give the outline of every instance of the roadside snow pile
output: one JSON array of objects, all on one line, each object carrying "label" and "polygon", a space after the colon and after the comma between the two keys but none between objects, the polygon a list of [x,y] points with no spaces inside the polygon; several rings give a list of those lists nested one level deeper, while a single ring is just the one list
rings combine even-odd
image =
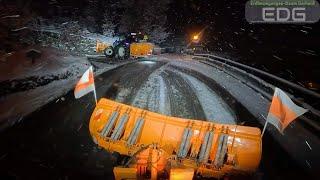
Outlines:
[{"label": "roadside snow pile", "polygon": [[85,58],[81,58],[68,55],[51,48],[41,48],[41,57],[35,60],[34,64],[32,64],[31,60],[27,58],[25,54],[27,50],[22,50],[13,54],[0,64],[1,89],[0,102],[0,129],[13,124],[20,120],[26,115],[67,92],[72,88],[77,78],[91,65]]},{"label": "roadside snow pile", "polygon": [[41,38],[39,38],[39,42],[44,46],[54,47],[62,50],[67,51],[74,55],[78,55],[83,56],[88,54],[89,55],[93,55],[98,54],[95,52],[97,39],[105,43],[110,44],[112,45],[117,39],[117,37],[107,37],[100,34],[92,33],[91,33],[87,31],[83,31],[78,33],[66,32],[60,34],[49,32],[51,33],[44,33]]},{"label": "roadside snow pile", "polygon": [[[4,128],[12,125],[20,121],[23,117],[36,110],[48,103],[62,96],[74,88],[75,84],[84,71],[88,69],[91,64],[86,58],[72,56],[52,48],[39,48],[42,53],[40,58],[35,60],[34,65],[25,55],[26,50],[22,50],[5,59],[5,61],[0,61],[0,124],[0,130]],[[96,75],[104,72],[119,65],[101,64],[95,72]]]},{"label": "roadside snow pile", "polygon": [[71,70],[73,66],[71,74],[75,74],[79,73],[79,68],[86,67],[90,64],[85,58],[81,58],[73,56],[67,54],[52,48],[34,48],[40,50],[41,55],[33,64],[30,58],[26,57],[26,52],[33,48],[29,48],[17,52],[3,60],[0,65],[0,81],[16,79],[23,79],[27,77],[34,76],[39,76],[54,75],[66,73],[67,70]]},{"label": "roadside snow pile", "polygon": [[49,26],[40,25],[36,24],[31,24],[29,28],[33,30],[33,35],[24,38],[23,41],[30,44],[41,44],[42,46],[51,47],[57,48],[68,52],[73,55],[79,55],[83,56],[87,54],[92,55],[96,54],[95,50],[97,39],[108,44],[113,44],[118,38],[111,35],[104,35],[96,33],[91,33],[86,29],[81,27],[77,22],[72,21],[59,24],[52,24]]},{"label": "roadside snow pile", "polygon": [[85,31],[87,32],[83,34],[85,35],[82,35],[83,38],[88,39],[95,42],[98,40],[102,41],[103,42],[109,44],[113,44],[117,39],[118,41],[119,37],[107,36],[100,34],[95,33],[91,33],[87,31]]}]

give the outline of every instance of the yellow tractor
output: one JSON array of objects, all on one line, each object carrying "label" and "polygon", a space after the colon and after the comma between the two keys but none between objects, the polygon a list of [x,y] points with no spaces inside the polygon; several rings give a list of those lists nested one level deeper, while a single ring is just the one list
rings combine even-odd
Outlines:
[{"label": "yellow tractor", "polygon": [[[104,53],[107,58],[111,58],[124,59],[131,57],[145,57],[151,55],[153,51],[154,45],[154,44],[147,42],[147,37],[146,35],[142,36],[141,34],[133,33],[130,34],[130,35],[125,38],[120,39],[116,41],[111,45],[98,40],[96,46],[96,52],[99,53]],[[141,36],[144,38],[139,38]]]}]

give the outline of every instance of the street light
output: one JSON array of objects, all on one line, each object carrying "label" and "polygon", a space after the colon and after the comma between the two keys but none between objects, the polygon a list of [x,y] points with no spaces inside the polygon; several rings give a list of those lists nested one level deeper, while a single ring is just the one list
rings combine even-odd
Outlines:
[{"label": "street light", "polygon": [[195,43],[199,43],[200,39],[200,33],[198,33],[192,36],[192,42]]}]

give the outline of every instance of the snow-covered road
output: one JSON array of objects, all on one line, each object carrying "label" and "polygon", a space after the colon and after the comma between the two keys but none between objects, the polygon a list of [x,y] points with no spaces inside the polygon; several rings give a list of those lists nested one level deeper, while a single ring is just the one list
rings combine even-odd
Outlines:
[{"label": "snow-covered road", "polygon": [[[220,97],[221,92],[220,92],[205,83],[206,79],[201,79],[201,77],[194,77],[191,70],[187,70],[183,72],[175,68],[172,64],[176,63],[176,60],[167,61],[165,60],[146,60],[128,65],[116,71],[110,72],[102,75],[103,82],[97,81],[98,93],[98,97],[110,97],[116,101],[135,106],[141,108],[171,116],[193,119],[206,120],[221,123],[233,124],[237,123],[238,116],[231,108],[237,103],[236,100],[230,100],[225,101],[225,98],[233,98],[230,96]],[[99,85],[103,83],[102,87]]]},{"label": "snow-covered road", "polygon": [[[39,109],[26,117],[22,118],[12,127],[1,133],[0,140],[2,144],[0,151],[0,177],[14,175],[25,179],[45,179],[49,177],[55,179],[64,178],[109,179],[113,177],[112,169],[113,165],[112,157],[105,151],[96,147],[91,138],[88,129],[88,122],[94,107],[94,103],[92,93],[77,100],[75,99],[72,90],[65,95]],[[242,117],[231,110],[232,101],[225,100],[228,96],[222,97],[212,86],[205,83],[206,79],[197,78],[188,73],[177,70],[171,65],[175,60],[170,61],[161,59],[149,59],[120,66],[95,77],[98,98],[105,97],[160,113],[179,117],[199,119],[227,123],[235,123]]]},{"label": "snow-covered road", "polygon": [[[261,95],[235,77],[227,74],[216,67],[193,61],[187,56],[176,56],[161,55],[115,67],[110,70],[95,77],[96,88],[98,98],[104,97],[159,113],[178,117],[205,120],[221,123],[238,124],[252,126],[259,126],[257,119],[267,112],[269,101]],[[19,177],[23,179],[46,179],[50,178],[57,179],[61,178],[68,179],[109,179],[113,177],[112,169],[114,161],[110,154],[96,146],[93,142],[88,130],[89,119],[95,105],[92,93],[77,100],[74,98],[72,87],[75,82],[62,84],[69,88],[69,92],[37,110],[26,117],[19,118],[19,123],[1,133],[0,140],[2,147],[0,151],[0,175]],[[291,169],[300,169],[286,152],[282,150],[278,143],[265,134],[263,155],[261,171],[266,179],[272,179],[274,171],[283,172],[283,167]],[[303,144],[292,146],[291,141],[306,142],[301,140],[301,134],[295,135],[292,127],[287,131],[293,138],[280,135],[282,145],[293,150],[300,148],[299,153],[294,156],[313,165],[317,163],[311,157],[315,156],[318,149],[317,143],[318,139],[308,132],[308,142],[312,147],[314,151],[300,149],[308,147]],[[276,149],[277,156],[272,155]],[[299,128],[298,132],[306,133]],[[59,85],[50,83],[52,86]],[[303,175],[304,171],[299,170]],[[44,95],[46,91],[41,91]]]}]

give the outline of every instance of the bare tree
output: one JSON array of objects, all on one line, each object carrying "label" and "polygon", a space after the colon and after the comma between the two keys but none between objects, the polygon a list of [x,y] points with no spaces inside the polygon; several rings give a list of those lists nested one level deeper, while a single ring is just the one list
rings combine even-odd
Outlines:
[{"label": "bare tree", "polygon": [[166,31],[166,27],[165,27],[167,20],[166,12],[168,8],[168,4],[170,3],[170,0],[150,0],[146,1],[142,0],[122,0],[120,5],[124,7],[124,12],[121,17],[118,27],[119,27],[119,32],[122,33],[135,32],[140,31],[146,33],[149,37],[150,41],[157,43],[163,42],[169,35]]},{"label": "bare tree", "polygon": [[149,4],[145,10],[144,9],[143,18],[142,31],[143,31],[148,34],[149,34],[150,38],[149,37],[150,41],[157,43],[161,43],[166,40],[166,39],[169,35],[169,33],[165,30],[167,30],[166,25],[167,21],[167,17],[166,12],[168,9],[168,4],[171,2],[168,0],[164,0],[160,1],[156,0],[151,0],[147,2]]}]

